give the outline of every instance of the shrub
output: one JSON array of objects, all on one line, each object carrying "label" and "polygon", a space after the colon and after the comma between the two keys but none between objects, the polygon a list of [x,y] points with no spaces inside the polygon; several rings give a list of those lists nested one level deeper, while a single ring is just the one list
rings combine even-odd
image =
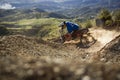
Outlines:
[{"label": "shrub", "polygon": [[98,16],[98,20],[99,18],[101,20],[103,24],[101,25],[105,26],[107,20],[112,20],[112,17],[110,13],[107,9],[102,9]]},{"label": "shrub", "polygon": [[112,27],[113,21],[111,20],[107,20],[105,23],[106,26]]},{"label": "shrub", "polygon": [[110,26],[112,23],[112,21],[111,20],[107,20],[105,23],[106,26]]},{"label": "shrub", "polygon": [[6,35],[10,33],[7,28],[0,26],[0,36],[2,36]]},{"label": "shrub", "polygon": [[113,19],[116,25],[120,26],[120,10],[118,10],[114,12],[113,15]]},{"label": "shrub", "polygon": [[115,11],[113,15],[115,21],[116,21],[120,20],[120,10],[116,11]]},{"label": "shrub", "polygon": [[86,28],[91,28],[93,26],[91,22],[89,21],[87,21],[85,25]]},{"label": "shrub", "polygon": [[110,12],[106,9],[102,9],[99,15],[99,18],[103,20],[110,20],[112,18]]}]

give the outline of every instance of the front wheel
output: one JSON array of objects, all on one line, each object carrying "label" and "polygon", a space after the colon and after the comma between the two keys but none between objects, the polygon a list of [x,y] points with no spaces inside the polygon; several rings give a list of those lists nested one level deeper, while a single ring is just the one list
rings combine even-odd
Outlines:
[{"label": "front wheel", "polygon": [[66,37],[62,36],[60,38],[60,43],[64,43],[65,42],[65,38]]},{"label": "front wheel", "polygon": [[95,43],[96,41],[96,39],[90,34],[87,34],[83,35],[80,39],[80,44],[81,42],[84,47],[89,47]]}]

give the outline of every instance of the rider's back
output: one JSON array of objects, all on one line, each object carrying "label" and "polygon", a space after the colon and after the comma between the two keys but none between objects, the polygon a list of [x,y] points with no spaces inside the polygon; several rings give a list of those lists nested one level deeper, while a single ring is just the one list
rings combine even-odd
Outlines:
[{"label": "rider's back", "polygon": [[70,34],[72,31],[79,30],[79,25],[76,24],[71,22],[66,22],[67,29]]}]

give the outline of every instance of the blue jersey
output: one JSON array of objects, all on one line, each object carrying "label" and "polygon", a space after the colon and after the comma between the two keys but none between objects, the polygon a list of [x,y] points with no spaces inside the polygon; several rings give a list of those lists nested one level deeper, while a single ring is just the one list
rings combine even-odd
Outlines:
[{"label": "blue jersey", "polygon": [[66,22],[66,26],[69,33],[73,32],[71,31],[79,30],[79,26],[78,25],[71,22]]}]

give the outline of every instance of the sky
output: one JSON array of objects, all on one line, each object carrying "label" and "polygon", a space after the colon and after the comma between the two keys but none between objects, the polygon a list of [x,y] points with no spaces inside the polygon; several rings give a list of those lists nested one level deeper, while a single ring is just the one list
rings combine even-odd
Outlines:
[{"label": "sky", "polygon": [[59,2],[68,1],[66,0],[32,0],[35,1],[52,1]]},{"label": "sky", "polygon": [[0,9],[15,9],[15,7],[11,5],[11,3],[15,3],[24,2],[34,2],[47,1],[52,1],[59,2],[68,1],[66,0],[0,0]]},{"label": "sky", "polygon": [[0,9],[15,9],[15,7],[14,7],[10,4],[9,3],[5,3],[5,4],[0,5]]},{"label": "sky", "polygon": [[4,1],[5,2],[24,2],[25,1],[30,2],[28,1],[33,2],[31,1],[35,2],[46,1],[52,1],[59,2],[68,1],[66,0],[0,0],[0,2]]},{"label": "sky", "polygon": [[60,2],[69,1],[67,0],[33,0],[36,1],[51,1]]},{"label": "sky", "polygon": [[56,2],[62,2],[67,1],[69,0],[53,0]]}]

